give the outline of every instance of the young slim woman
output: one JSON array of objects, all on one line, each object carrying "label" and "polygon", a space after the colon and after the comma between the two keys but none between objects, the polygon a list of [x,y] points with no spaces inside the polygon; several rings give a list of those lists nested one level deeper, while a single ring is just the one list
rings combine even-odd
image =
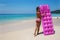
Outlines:
[{"label": "young slim woman", "polygon": [[[37,20],[36,18],[36,25],[34,35],[35,36],[40,33],[39,32],[39,31],[41,23],[41,19],[40,8],[38,6],[36,9]],[[37,34],[36,33],[37,31]]]}]

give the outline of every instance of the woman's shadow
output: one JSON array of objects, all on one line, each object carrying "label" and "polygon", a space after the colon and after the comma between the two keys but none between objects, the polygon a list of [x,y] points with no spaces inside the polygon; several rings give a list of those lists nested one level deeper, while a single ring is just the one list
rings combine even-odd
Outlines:
[{"label": "woman's shadow", "polygon": [[43,33],[43,32],[41,32],[36,35],[44,34]]}]

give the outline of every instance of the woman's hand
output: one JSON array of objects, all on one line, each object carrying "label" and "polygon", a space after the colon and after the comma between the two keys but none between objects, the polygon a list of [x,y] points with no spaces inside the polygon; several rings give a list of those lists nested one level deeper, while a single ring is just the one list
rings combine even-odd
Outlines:
[{"label": "woman's hand", "polygon": [[43,13],[42,16],[45,16],[46,14],[47,13]]}]

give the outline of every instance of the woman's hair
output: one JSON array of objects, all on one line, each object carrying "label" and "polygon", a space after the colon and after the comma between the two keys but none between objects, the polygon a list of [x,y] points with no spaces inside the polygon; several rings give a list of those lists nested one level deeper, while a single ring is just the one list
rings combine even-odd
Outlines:
[{"label": "woman's hair", "polygon": [[36,11],[39,11],[40,8],[38,7],[36,7]]}]

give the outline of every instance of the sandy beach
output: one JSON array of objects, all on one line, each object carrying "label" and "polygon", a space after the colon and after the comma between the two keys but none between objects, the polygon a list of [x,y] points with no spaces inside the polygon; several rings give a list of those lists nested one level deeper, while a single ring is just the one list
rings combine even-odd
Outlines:
[{"label": "sandy beach", "polygon": [[[18,21],[13,22],[3,23],[1,24],[0,22],[0,40],[60,40],[60,16],[59,18],[53,17],[53,22],[55,33],[56,34],[52,35],[44,36],[44,34],[40,34],[35,37],[34,37],[33,33],[34,35],[34,29],[36,25],[35,24],[35,19],[30,20]],[[44,31],[42,29],[42,27],[41,25],[40,32]]]}]

